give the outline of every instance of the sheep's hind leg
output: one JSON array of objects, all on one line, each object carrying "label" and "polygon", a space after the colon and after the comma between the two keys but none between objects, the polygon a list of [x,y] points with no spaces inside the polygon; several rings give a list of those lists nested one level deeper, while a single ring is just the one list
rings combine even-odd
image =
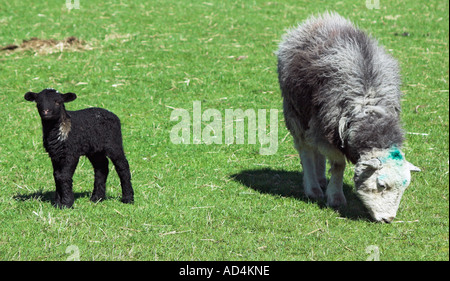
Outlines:
[{"label": "sheep's hind leg", "polygon": [[301,159],[301,163],[303,168],[303,176],[304,190],[307,197],[314,200],[318,200],[323,199],[324,195],[320,185],[319,180],[317,176],[316,161],[316,152],[312,150],[303,148],[299,150],[299,154]]},{"label": "sheep's hind leg", "polygon": [[327,199],[327,205],[333,208],[337,209],[347,204],[346,199],[343,192],[343,176],[346,164],[345,162],[335,161],[330,161],[331,166],[330,170],[331,174],[330,181],[327,187],[326,193]]},{"label": "sheep's hind leg", "polygon": [[108,155],[112,161],[114,165],[120,179],[122,190],[122,203],[134,203],[134,194],[131,182],[131,175],[129,165],[127,160],[123,151],[119,151],[112,154]]},{"label": "sheep's hind leg", "polygon": [[89,155],[88,158],[93,166],[94,168],[95,178],[94,183],[94,187],[92,195],[90,199],[93,202],[103,201],[106,197],[106,182],[109,171],[108,166],[108,161],[107,157],[103,154],[97,153],[99,154]]},{"label": "sheep's hind leg", "polygon": [[325,192],[327,186],[326,173],[326,157],[320,153],[321,152],[316,151],[314,156],[315,158],[315,162],[316,176],[320,186],[323,192]]}]

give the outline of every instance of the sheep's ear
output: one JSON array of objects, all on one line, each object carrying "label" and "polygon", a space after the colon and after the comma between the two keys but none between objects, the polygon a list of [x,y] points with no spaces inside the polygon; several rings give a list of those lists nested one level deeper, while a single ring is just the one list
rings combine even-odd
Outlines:
[{"label": "sheep's ear", "polygon": [[406,164],[407,164],[410,171],[415,172],[419,172],[422,170],[411,163],[407,161],[406,160]]},{"label": "sheep's ear", "polygon": [[27,92],[24,96],[25,100],[30,101],[35,101],[37,93],[31,92]]},{"label": "sheep's ear", "polygon": [[361,163],[361,165],[363,165],[371,168],[377,170],[382,168],[382,163],[378,158],[375,158],[368,160]]},{"label": "sheep's ear", "polygon": [[77,98],[76,94],[72,93],[69,92],[69,93],[62,94],[62,96],[64,103],[70,102],[76,99]]}]

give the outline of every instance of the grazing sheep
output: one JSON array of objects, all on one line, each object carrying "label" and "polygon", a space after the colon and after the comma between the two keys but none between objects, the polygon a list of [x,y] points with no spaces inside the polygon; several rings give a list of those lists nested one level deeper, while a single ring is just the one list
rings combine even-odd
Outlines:
[{"label": "grazing sheep", "polygon": [[90,108],[77,111],[66,111],[64,104],[76,99],[76,95],[72,93],[62,94],[53,89],[45,89],[39,93],[29,92],[23,97],[28,101],[35,101],[42,122],[43,134],[43,144],[52,161],[53,167],[53,173],[56,185],[55,204],[58,208],[72,207],[74,200],[72,188],[72,178],[80,156],[86,155],[94,167],[95,175],[94,190],[90,199],[94,202],[105,199],[105,185],[109,170],[107,156],[111,159],[120,178],[122,189],[122,202],[127,203],[133,202],[133,192],[129,165],[123,150],[120,120],[115,114],[104,109],[98,108]]},{"label": "grazing sheep", "polygon": [[[356,28],[352,23],[335,13],[325,13],[316,17],[311,17],[298,27],[291,30],[286,34],[277,51],[279,80],[283,98],[283,106],[286,125],[294,139],[295,146],[299,153],[303,169],[304,189],[307,196],[313,199],[320,199],[326,196],[328,205],[335,208],[347,204],[342,190],[344,169],[346,165],[346,159],[355,164],[355,185],[357,194],[375,220],[385,222],[391,222],[395,216],[403,193],[410,182],[410,171],[420,170],[406,161],[400,149],[402,144],[404,134],[401,128],[399,115],[401,110],[400,99],[401,95],[400,86],[401,81],[397,62],[379,46],[375,40]],[[331,162],[330,179],[327,186],[325,174],[326,157]]]}]

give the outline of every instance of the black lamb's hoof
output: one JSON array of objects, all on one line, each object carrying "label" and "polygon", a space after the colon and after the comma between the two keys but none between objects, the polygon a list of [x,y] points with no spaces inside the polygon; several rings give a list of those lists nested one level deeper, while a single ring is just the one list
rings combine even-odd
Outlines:
[{"label": "black lamb's hoof", "polygon": [[56,202],[53,206],[58,209],[73,209],[73,202],[71,203],[65,203],[65,204],[60,202]]},{"label": "black lamb's hoof", "polygon": [[125,197],[121,199],[121,202],[127,204],[133,204],[134,202],[134,198],[132,197]]},{"label": "black lamb's hoof", "polygon": [[90,201],[94,203],[97,203],[105,200],[106,198],[105,196],[101,196],[93,195],[90,197]]}]

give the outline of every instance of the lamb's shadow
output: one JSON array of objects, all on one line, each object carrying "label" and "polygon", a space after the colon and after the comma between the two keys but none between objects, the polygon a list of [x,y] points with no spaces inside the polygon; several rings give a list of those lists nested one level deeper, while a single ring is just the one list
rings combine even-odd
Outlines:
[{"label": "lamb's shadow", "polygon": [[[55,191],[44,191],[40,190],[35,192],[26,194],[15,194],[14,199],[19,201],[38,200],[44,202],[48,202],[54,205]],[[90,196],[92,194],[89,192],[74,192],[74,199],[82,198]]]},{"label": "lamb's shadow", "polygon": [[[307,202],[313,202],[305,196],[303,190],[303,174],[299,172],[276,170],[265,168],[267,169],[245,170],[231,176],[232,179],[240,183],[261,193],[277,195],[284,197],[290,197]],[[344,183],[343,189],[347,200],[347,206],[343,207],[338,210],[340,216],[354,220],[370,220],[370,216],[360,200],[356,196],[353,191],[353,187]],[[315,202],[322,208],[327,208],[325,200],[317,201]]]}]

